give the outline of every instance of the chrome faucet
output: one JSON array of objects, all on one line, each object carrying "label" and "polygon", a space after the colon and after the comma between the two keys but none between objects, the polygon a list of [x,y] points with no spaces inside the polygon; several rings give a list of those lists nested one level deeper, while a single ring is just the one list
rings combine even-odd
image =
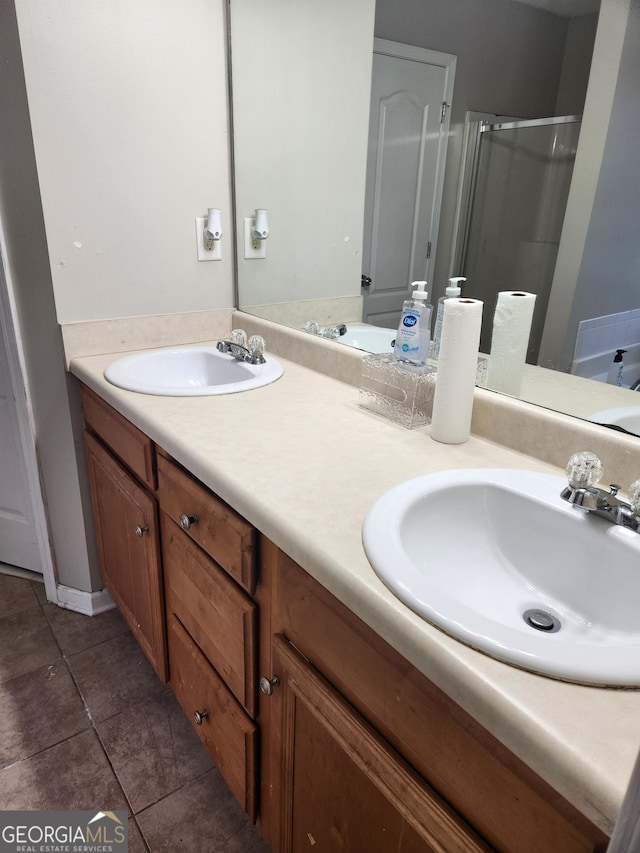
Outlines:
[{"label": "chrome faucet", "polygon": [[572,455],[567,466],[568,484],[559,495],[573,506],[603,518],[612,523],[640,533],[640,480],[636,480],[629,488],[629,501],[617,496],[621,487],[616,484],[611,484],[608,491],[597,486],[603,472],[602,464],[595,454],[586,451]]},{"label": "chrome faucet", "polygon": [[218,341],[216,347],[219,352],[231,354],[236,360],[255,365],[265,363],[264,353],[264,340],[258,336],[253,336],[249,339],[247,347],[230,340],[222,340]]}]

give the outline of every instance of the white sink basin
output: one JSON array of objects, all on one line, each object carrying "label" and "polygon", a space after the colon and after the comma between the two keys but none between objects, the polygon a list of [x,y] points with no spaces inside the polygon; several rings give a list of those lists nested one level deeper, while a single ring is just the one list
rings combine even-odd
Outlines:
[{"label": "white sink basin", "polygon": [[610,424],[621,427],[630,432],[640,435],[640,405],[636,406],[629,406],[617,407],[599,411],[589,416],[590,421],[601,424]]},{"label": "white sink basin", "polygon": [[392,329],[367,325],[347,325],[347,332],[338,338],[339,343],[373,353],[389,353],[393,350],[392,343],[396,336],[396,330]]},{"label": "white sink basin", "polygon": [[[640,535],[574,508],[558,496],[567,482],[563,478],[521,470],[477,469],[440,472],[412,479],[388,491],[371,507],[363,526],[363,544],[372,567],[394,594],[423,618],[458,639],[502,661],[549,676],[587,684],[640,686]],[[559,630],[538,630],[526,622],[523,613],[543,610],[560,625]]]},{"label": "white sink basin", "polygon": [[200,396],[226,394],[248,390],[268,384],[278,379],[283,373],[283,366],[270,355],[265,355],[266,363],[259,365],[253,365],[236,360],[233,356],[219,352],[214,346],[183,346],[177,347],[143,351],[117,360],[106,368],[104,375],[107,380],[120,388],[146,394],[168,396]]}]

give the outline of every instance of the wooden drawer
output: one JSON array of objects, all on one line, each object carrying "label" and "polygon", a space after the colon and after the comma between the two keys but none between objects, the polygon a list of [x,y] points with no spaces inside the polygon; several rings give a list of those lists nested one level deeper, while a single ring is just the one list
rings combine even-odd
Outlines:
[{"label": "wooden drawer", "polygon": [[226,504],[161,453],[158,457],[158,486],[160,507],[179,525],[183,516],[196,521],[186,521],[188,535],[243,587],[251,594],[255,591],[257,572],[257,533],[254,528]]},{"label": "wooden drawer", "polygon": [[[247,716],[180,623],[174,614],[169,617],[168,630],[171,685],[181,706],[191,721],[194,728],[207,748],[231,790],[252,821],[256,819],[257,768],[257,727]],[[198,712],[204,716],[199,725],[195,721],[193,712]]]},{"label": "wooden drawer", "polygon": [[161,530],[163,546],[166,607],[168,614],[175,613],[208,659],[252,717],[256,715],[257,649],[257,607],[253,602],[175,523],[162,513]]},{"label": "wooden drawer", "polygon": [[157,484],[155,448],[153,443],[147,436],[87,387],[82,385],[82,400],[85,422],[90,431],[97,435],[141,481],[151,489],[155,491]]}]

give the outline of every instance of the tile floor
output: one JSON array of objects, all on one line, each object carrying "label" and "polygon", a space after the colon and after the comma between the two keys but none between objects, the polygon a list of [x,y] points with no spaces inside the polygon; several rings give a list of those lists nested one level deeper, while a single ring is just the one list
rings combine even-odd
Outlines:
[{"label": "tile floor", "polygon": [[91,618],[47,604],[42,583],[0,574],[0,809],[76,809],[127,810],[129,814],[129,853],[174,853],[183,849],[200,853],[268,853],[268,849],[228,789],[168,688],[159,681],[118,612],[114,610]]}]

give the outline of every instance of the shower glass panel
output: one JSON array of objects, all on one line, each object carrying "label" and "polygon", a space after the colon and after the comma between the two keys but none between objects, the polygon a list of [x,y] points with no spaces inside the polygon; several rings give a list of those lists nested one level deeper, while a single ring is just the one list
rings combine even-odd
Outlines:
[{"label": "shower glass panel", "polygon": [[[485,319],[493,317],[498,291],[519,290],[535,293],[537,297],[527,357],[529,363],[536,364],[554,271],[580,128],[580,116],[568,116],[481,126],[475,165],[475,177],[463,261],[464,274],[468,279],[467,295],[485,301]],[[480,351],[490,353],[492,322],[484,322]]]}]

